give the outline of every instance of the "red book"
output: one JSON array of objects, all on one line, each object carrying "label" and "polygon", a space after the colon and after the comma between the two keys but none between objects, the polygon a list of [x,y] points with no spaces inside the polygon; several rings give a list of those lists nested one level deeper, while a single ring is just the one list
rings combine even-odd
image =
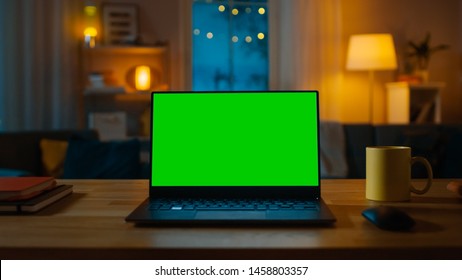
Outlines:
[{"label": "red book", "polygon": [[21,200],[28,199],[37,195],[44,191],[56,187],[56,180],[52,177],[0,177],[0,201],[8,201]]},{"label": "red book", "polygon": [[0,213],[12,212],[19,213],[31,213],[36,212],[72,193],[73,187],[72,185],[62,185],[54,188],[50,190],[46,190],[42,192],[38,195],[26,200],[8,201],[0,201]]}]

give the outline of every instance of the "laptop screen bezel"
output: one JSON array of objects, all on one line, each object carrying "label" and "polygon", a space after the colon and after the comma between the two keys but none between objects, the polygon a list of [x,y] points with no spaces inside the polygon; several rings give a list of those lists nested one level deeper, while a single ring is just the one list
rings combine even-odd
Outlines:
[{"label": "laptop screen bezel", "polygon": [[154,136],[154,131],[152,122],[154,117],[155,104],[154,103],[154,95],[169,94],[200,94],[223,93],[308,93],[316,95],[317,140],[318,176],[317,185],[309,186],[217,186],[153,186],[152,181],[152,168],[151,161],[153,157],[153,147],[152,141],[150,146],[150,154],[149,161],[150,165],[149,172],[149,198],[170,197],[176,198],[181,197],[195,198],[220,197],[226,198],[233,197],[255,197],[262,198],[266,197],[271,198],[277,197],[286,198],[301,198],[306,199],[319,200],[321,195],[321,190],[320,186],[321,180],[320,175],[320,135],[319,131],[320,127],[319,116],[319,92],[316,90],[291,90],[287,91],[215,91],[211,92],[203,91],[173,91],[151,92],[151,111],[150,138],[153,142]]}]

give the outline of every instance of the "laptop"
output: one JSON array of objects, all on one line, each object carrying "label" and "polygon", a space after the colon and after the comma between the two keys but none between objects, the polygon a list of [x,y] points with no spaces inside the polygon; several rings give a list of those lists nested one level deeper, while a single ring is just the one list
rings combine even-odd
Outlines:
[{"label": "laptop", "polygon": [[153,92],[151,96],[151,141],[149,197],[130,214],[125,221],[141,224],[172,225],[237,225],[268,225],[329,224],[335,222],[335,218],[321,198],[319,151],[318,91],[267,91],[263,92]]}]

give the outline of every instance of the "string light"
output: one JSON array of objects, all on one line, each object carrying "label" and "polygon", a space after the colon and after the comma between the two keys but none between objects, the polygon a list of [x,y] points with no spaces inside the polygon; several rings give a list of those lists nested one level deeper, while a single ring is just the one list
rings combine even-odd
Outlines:
[{"label": "string light", "polygon": [[258,9],[258,13],[262,15],[265,14],[266,10],[262,7]]},{"label": "string light", "polygon": [[232,11],[233,16],[234,15],[237,15],[239,13],[238,9],[234,8]]},{"label": "string light", "polygon": [[224,5],[220,5],[218,8],[219,12],[224,12],[226,8],[225,7]]},{"label": "string light", "polygon": [[232,42],[237,43],[239,39],[238,36],[233,36],[232,38]]},{"label": "string light", "polygon": [[214,35],[213,34],[212,32],[208,32],[206,36],[207,36],[208,39],[212,39]]},{"label": "string light", "polygon": [[252,41],[252,37],[251,36],[247,36],[246,35],[245,40],[247,43],[251,43]]},{"label": "string light", "polygon": [[263,40],[265,37],[264,33],[260,33],[262,32],[258,33],[257,37],[259,38],[257,39]]}]

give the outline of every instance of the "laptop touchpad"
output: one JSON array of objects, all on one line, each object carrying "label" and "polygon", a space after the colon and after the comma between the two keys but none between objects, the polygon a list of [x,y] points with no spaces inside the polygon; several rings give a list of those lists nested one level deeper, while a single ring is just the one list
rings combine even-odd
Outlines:
[{"label": "laptop touchpad", "polygon": [[248,220],[249,219],[264,219],[266,215],[265,211],[197,211],[195,219],[210,219],[225,220],[244,219]]}]

